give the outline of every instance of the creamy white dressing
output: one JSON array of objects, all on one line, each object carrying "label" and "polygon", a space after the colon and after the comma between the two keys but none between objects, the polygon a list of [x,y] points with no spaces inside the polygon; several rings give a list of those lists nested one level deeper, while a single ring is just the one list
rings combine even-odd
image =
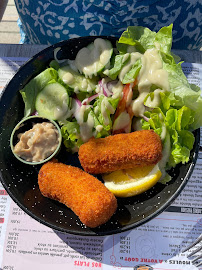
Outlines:
[{"label": "creamy white dressing", "polygon": [[162,131],[160,136],[162,141],[165,139],[167,132],[166,126],[164,124],[162,127]]},{"label": "creamy white dressing", "polygon": [[162,59],[160,58],[158,50],[154,48],[147,50],[142,57],[142,67],[139,74],[139,79],[138,90],[141,92],[145,90],[147,91],[150,90],[151,85],[154,84],[163,89],[167,91],[169,91],[169,89],[168,74],[166,70],[163,70],[163,66]]},{"label": "creamy white dressing", "polygon": [[[64,66],[66,67],[61,68],[59,74],[64,83],[71,86],[73,89],[74,87],[74,92],[77,93],[79,92],[79,88],[82,91],[92,92],[94,89],[94,84],[88,79],[83,76],[79,75],[78,71],[79,70],[75,71],[76,68],[71,68],[68,66]],[[72,64],[73,66],[73,63]]]},{"label": "creamy white dressing", "polygon": [[108,62],[110,58],[111,52],[112,47],[111,49],[110,43],[106,42],[104,39],[98,38],[94,40],[94,46],[85,47],[80,50],[77,54],[75,61],[75,64],[76,68],[81,72],[79,73],[84,73],[86,77],[92,77],[92,73],[96,75],[96,70],[97,72],[101,63],[101,67],[106,65]]},{"label": "creamy white dressing", "polygon": [[107,98],[108,97],[104,97],[101,103],[101,113],[104,119],[104,123],[105,125],[109,125],[110,121],[107,111],[107,110],[111,113],[109,114],[113,114],[115,113],[115,109],[114,108],[109,102]]},{"label": "creamy white dressing", "polygon": [[62,122],[69,118],[75,113],[78,108],[76,105],[76,103],[74,99],[72,101],[72,107],[73,108],[69,109],[68,110],[64,117],[62,117],[64,118],[59,120]]},{"label": "creamy white dressing", "polygon": [[143,55],[138,52],[134,52],[130,54],[130,58],[128,62],[127,62],[121,70],[118,77],[119,77],[120,81],[124,81],[123,80],[127,72],[130,71],[130,70],[137,60],[141,58],[142,56]]},{"label": "creamy white dressing", "polygon": [[84,122],[84,114],[86,109],[86,105],[82,105],[79,110],[78,117],[77,116],[77,121],[80,125],[81,124]]},{"label": "creamy white dressing", "polygon": [[95,91],[97,93],[103,94],[103,89],[98,85],[97,84]]},{"label": "creamy white dressing", "polygon": [[105,69],[104,73],[107,77],[109,74],[109,69]]},{"label": "creamy white dressing", "polygon": [[97,114],[99,110],[99,107],[97,105],[94,109],[95,114]]},{"label": "creamy white dressing", "polygon": [[75,101],[74,106],[75,104],[75,110],[74,115],[80,127],[80,135],[83,142],[87,142],[93,135],[94,119],[92,115],[89,112],[88,117],[86,122],[84,122],[84,114],[87,108],[89,108],[89,105],[85,105],[79,106]]},{"label": "creamy white dressing", "polygon": [[[142,61],[142,67],[138,76],[138,87],[139,95],[137,99],[132,102],[132,109],[135,116],[138,117],[142,115],[145,111],[144,100],[147,95],[150,91],[150,89],[153,84],[156,85],[166,91],[169,91],[169,89],[168,74],[166,70],[163,70],[163,65],[162,60],[159,55],[158,51],[155,47],[151,49],[147,50],[144,54],[141,59]],[[158,103],[158,98],[159,94],[157,90],[156,92],[154,102]]]},{"label": "creamy white dressing", "polygon": [[62,101],[63,99],[62,107],[56,107],[54,111],[54,119],[60,120],[64,118],[66,115],[68,111],[67,97],[67,93],[66,93],[62,95]]},{"label": "creamy white dressing", "polygon": [[79,92],[79,88],[80,87],[76,86],[74,88],[74,93],[78,94],[80,91]]},{"label": "creamy white dressing", "polygon": [[89,112],[87,121],[80,124],[80,132],[81,138],[83,142],[87,142],[93,135],[93,134],[92,130],[93,132],[94,123],[94,119],[93,117]]},{"label": "creamy white dressing", "polygon": [[82,89],[86,89],[88,87],[88,83],[85,77],[82,81],[81,87]]},{"label": "creamy white dressing", "polygon": [[101,103],[101,113],[104,119],[104,125],[109,125],[110,122],[109,119],[106,108],[105,101],[105,97],[104,97]]},{"label": "creamy white dressing", "polygon": [[74,77],[70,72],[66,72],[63,76],[62,79],[64,83],[69,84],[70,84],[70,85],[74,83],[75,79],[74,81]]},{"label": "creamy white dressing", "polygon": [[123,63],[129,58],[130,54],[129,53],[125,53],[127,54],[124,54],[122,61]]},{"label": "creamy white dressing", "polygon": [[[129,114],[125,111],[121,113],[114,122],[113,129],[113,131],[124,129],[127,129],[128,125],[129,127],[130,122],[130,118]],[[127,133],[127,130],[126,131]]]},{"label": "creamy white dressing", "polygon": [[87,80],[89,79],[84,78],[81,83],[81,87],[83,90],[87,90],[87,92],[92,92],[93,88],[91,84],[90,85],[90,81]]},{"label": "creamy white dressing", "polygon": [[87,87],[87,92],[92,92],[93,89],[89,83]]},{"label": "creamy white dressing", "polygon": [[143,115],[145,111],[144,100],[148,94],[148,92],[143,92],[133,101],[132,102],[132,110],[134,114],[134,116],[139,117]]},{"label": "creamy white dressing", "polygon": [[[112,98],[121,98],[123,94],[123,84],[121,83],[128,71],[130,71],[137,60],[141,58],[142,67],[138,76],[138,87],[139,95],[136,99],[132,101],[133,94],[132,85],[126,101],[126,107],[132,105],[134,116],[141,117],[145,111],[144,101],[149,92],[152,85],[156,85],[160,88],[154,91],[154,98],[152,99],[148,97],[147,102],[150,107],[158,107],[160,104],[160,92],[169,91],[168,73],[163,68],[163,64],[158,51],[160,45],[156,43],[156,48],[147,50],[143,55],[138,52],[135,52],[135,46],[129,46],[128,51],[123,58],[122,62],[128,61],[119,74],[119,80],[115,85],[111,85]],[[89,46],[81,49],[78,53],[75,60],[69,62],[71,68],[85,74],[86,78],[81,81],[81,88],[86,89],[89,93],[93,90],[88,82],[88,77],[90,78],[95,75],[101,66],[106,66],[110,58],[111,50],[109,43],[102,39],[96,38],[93,46]],[[84,113],[89,106],[85,105],[83,101],[81,107],[76,105],[71,109],[71,114],[74,114],[77,121],[80,126],[80,136],[84,142],[88,141],[91,137],[102,130],[103,126],[99,125],[95,128],[95,132],[93,134],[94,120],[93,116],[89,113],[86,123],[84,120]],[[126,132],[130,132],[130,125],[131,119],[127,111],[123,111],[115,121],[113,126],[113,130],[125,130]],[[104,125],[109,125],[110,123],[109,113],[114,114],[115,110],[111,104],[108,101],[107,97],[104,97],[101,103],[101,113],[103,117]],[[74,77],[67,73],[64,76],[63,80],[69,83],[73,82]],[[57,111],[57,115],[64,115],[66,109],[65,105]],[[96,93],[103,94],[103,87],[97,85],[95,91]],[[105,84],[111,79],[107,78],[102,78],[102,84]],[[97,114],[99,110],[98,105],[94,109],[95,114]],[[162,140],[165,136],[166,132],[163,128],[162,135]],[[76,93],[80,91],[75,87],[74,92]],[[105,70],[105,75],[107,75],[108,70]]]},{"label": "creamy white dressing", "polygon": [[160,93],[163,92],[164,92],[164,90],[158,89],[157,89],[153,91],[154,95],[153,99],[151,99],[151,96],[148,97],[146,101],[145,105],[152,108],[159,107],[161,103]]},{"label": "creamy white dressing", "polygon": [[96,131],[99,132],[101,132],[103,130],[103,126],[101,125],[97,125],[96,127]]},{"label": "creamy white dressing", "polygon": [[[124,63],[126,61],[128,61],[126,60],[130,57],[130,53],[127,53],[123,55],[122,63]],[[109,74],[109,69],[105,69],[104,74],[108,76]]]},{"label": "creamy white dressing", "polygon": [[105,102],[105,105],[108,110],[109,110],[110,114],[114,114],[115,110],[114,108],[110,103],[106,97],[104,98]]},{"label": "creamy white dressing", "polygon": [[123,83],[122,85],[121,81],[118,81],[112,88],[112,94],[113,92],[112,98],[116,99],[117,98],[121,98],[123,93]]},{"label": "creamy white dressing", "polygon": [[69,109],[69,117],[74,115],[75,119],[76,117],[77,122],[79,121],[80,117],[80,106],[76,101],[75,99],[72,99],[72,107],[70,111]]}]

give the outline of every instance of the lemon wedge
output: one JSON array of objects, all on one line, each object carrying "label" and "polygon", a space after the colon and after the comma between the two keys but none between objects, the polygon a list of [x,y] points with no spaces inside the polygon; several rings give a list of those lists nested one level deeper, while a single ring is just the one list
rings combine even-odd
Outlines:
[{"label": "lemon wedge", "polygon": [[130,169],[124,170],[115,171],[111,173],[102,175],[103,180],[105,185],[115,196],[120,197],[129,197],[137,195],[142,193],[146,191],[155,185],[161,177],[162,174],[159,168],[158,164],[155,164],[157,165],[142,167],[138,167]]}]

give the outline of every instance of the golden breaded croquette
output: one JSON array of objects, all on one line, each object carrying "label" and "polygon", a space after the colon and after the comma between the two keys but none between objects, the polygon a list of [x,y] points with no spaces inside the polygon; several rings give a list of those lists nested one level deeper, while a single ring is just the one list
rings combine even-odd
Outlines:
[{"label": "golden breaded croquette", "polygon": [[115,197],[98,179],[78,168],[60,163],[48,162],[42,166],[39,172],[38,179],[39,188],[42,194],[47,197],[58,201],[64,204],[68,207],[78,216],[82,223],[89,227],[94,228],[107,222],[115,212],[117,208],[117,201]]},{"label": "golden breaded croquette", "polygon": [[79,159],[82,166],[85,171],[92,174],[101,174],[123,169],[127,169],[132,168],[138,166],[142,166],[153,165],[158,163],[162,156],[162,145],[160,137],[152,130],[143,130],[125,134],[127,133],[115,135],[97,139],[93,138],[86,143],[82,145],[79,150]]}]

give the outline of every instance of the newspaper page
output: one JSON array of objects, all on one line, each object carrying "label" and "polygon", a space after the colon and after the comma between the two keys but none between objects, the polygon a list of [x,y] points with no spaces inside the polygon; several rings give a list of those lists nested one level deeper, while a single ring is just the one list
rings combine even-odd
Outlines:
[{"label": "newspaper page", "polygon": [[[151,269],[160,270],[189,270],[202,269],[202,267],[197,268],[187,256],[188,252],[182,253],[182,250],[202,233],[202,152],[200,152],[197,162],[192,175],[184,190],[169,208],[161,214],[149,222],[135,229],[122,233],[109,236],[85,237],[62,233],[51,229],[41,224],[30,217],[14,203],[0,183],[0,269],[19,270],[42,270],[46,269],[53,270],[58,269],[62,270],[81,269],[132,269],[147,270]],[[12,77],[18,69],[27,59],[23,58],[0,58],[0,89],[3,89],[6,84]],[[183,69],[189,81],[202,87],[202,65],[198,64],[183,63]]]}]

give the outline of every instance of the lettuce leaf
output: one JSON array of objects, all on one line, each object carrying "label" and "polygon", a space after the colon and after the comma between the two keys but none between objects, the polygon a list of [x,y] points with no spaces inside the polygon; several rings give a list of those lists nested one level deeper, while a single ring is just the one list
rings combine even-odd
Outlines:
[{"label": "lettuce leaf", "polygon": [[[193,122],[193,111],[189,108],[185,106],[179,109],[173,107],[169,107],[169,108],[165,113],[159,108],[155,108],[151,111],[144,112],[146,117],[147,117],[147,121],[142,118],[142,129],[153,129],[161,138],[164,146],[166,140],[164,140],[169,134],[170,142],[170,151],[168,148],[165,152],[170,152],[170,156],[167,160],[167,168],[175,167],[180,162],[184,163],[188,162],[190,155],[190,151],[193,147],[195,139],[193,134],[189,130]],[[169,96],[163,95],[163,102],[167,104],[170,103],[165,99],[169,99]]]},{"label": "lettuce leaf", "polygon": [[135,27],[129,27],[122,35],[119,40],[117,47],[121,54],[133,51],[144,53],[147,49],[157,48],[157,49],[162,60],[163,69],[167,71],[169,84],[170,88],[170,92],[159,92],[160,102],[158,107],[154,108],[147,103],[147,99],[152,101],[154,98],[154,90],[151,86],[150,92],[146,98],[144,105],[149,107],[149,111],[145,113],[145,119],[142,119],[142,129],[153,129],[161,138],[165,146],[165,139],[168,135],[170,139],[169,153],[170,153],[169,159],[167,156],[167,168],[174,167],[180,162],[184,163],[188,162],[190,155],[190,151],[193,147],[194,141],[194,135],[190,132],[202,126],[202,100],[200,88],[195,85],[190,84],[184,74],[178,57],[171,53],[172,37],[172,23],[170,26],[161,28],[157,33],[151,31],[147,28],[134,26]]},{"label": "lettuce leaf", "polygon": [[170,63],[163,62],[163,67],[168,73],[168,78],[171,91],[173,95],[171,96],[170,97],[170,101],[173,106],[180,107],[184,106],[188,107],[193,110],[194,114],[194,116],[192,124],[191,124],[189,129],[194,130],[201,127],[202,125],[202,100],[200,88],[195,85],[190,85],[182,70],[181,65],[181,63],[175,64],[177,63],[168,64]]},{"label": "lettuce leaf", "polygon": [[94,128],[93,126],[95,132],[94,133],[95,138],[100,138],[105,137],[110,135],[109,130],[108,130],[103,127],[99,132],[99,128],[97,131],[96,127],[101,125],[101,124],[94,112],[92,108],[91,108],[89,113],[93,116],[94,122]]},{"label": "lettuce leaf", "polygon": [[[111,116],[112,112],[104,105],[102,103],[104,99],[108,99],[107,100],[112,107],[113,107],[115,113],[115,111],[118,105],[119,99],[120,98],[113,99],[112,97],[108,97],[108,98],[101,94],[94,104],[94,111],[95,115],[97,118],[100,124],[101,125],[102,125],[104,130],[108,132],[108,136],[109,135],[111,134],[112,126],[112,121]],[[103,114],[103,107],[104,109],[105,113],[105,117]],[[106,124],[106,117],[108,121],[108,124]]]},{"label": "lettuce leaf", "polygon": [[66,123],[61,127],[61,131],[63,139],[63,142],[68,151],[76,152],[83,143],[83,142],[80,136],[80,128],[79,124],[75,121],[75,122],[66,121]]},{"label": "lettuce leaf", "polygon": [[188,107],[194,111],[194,116],[192,124],[190,125],[190,129],[194,130],[202,126],[202,101],[200,88],[195,85],[189,84],[187,79],[183,72],[181,65],[183,63],[175,63],[180,59],[171,53],[172,39],[172,29],[173,25],[171,24],[170,26],[164,27],[160,29],[157,33],[152,31],[149,29],[144,27],[134,26],[128,27],[127,31],[124,31],[119,40],[117,46],[120,52],[121,53],[125,53],[131,50],[131,46],[134,47],[134,51],[137,51],[143,54],[146,50],[157,47],[163,63],[163,67],[168,73],[168,77],[170,88],[171,95],[170,96],[170,101],[169,101],[172,106],[180,107],[184,106]]},{"label": "lettuce leaf", "polygon": [[25,104],[24,116],[26,117],[32,114],[35,110],[35,105],[36,97],[41,90],[51,81],[57,81],[58,75],[56,70],[52,68],[48,68],[42,72],[30,81],[20,92],[22,96],[23,100]]},{"label": "lettuce leaf", "polygon": [[162,28],[156,33],[145,27],[137,26],[132,26],[128,27],[126,31],[124,31],[120,38],[118,42],[117,47],[120,53],[124,53],[128,52],[129,45],[130,46],[134,46],[135,50],[141,53],[143,53],[148,49],[154,48],[155,47],[157,43],[160,47],[160,50],[165,53],[170,53],[171,48],[172,44],[172,29],[173,25],[168,26]]},{"label": "lettuce leaf", "polygon": [[194,147],[193,146],[195,139],[193,134],[188,130],[193,119],[192,116],[192,110],[187,107],[183,106],[180,110],[174,109],[170,109],[166,114],[166,116],[165,121],[171,136],[172,144],[171,150],[171,154],[168,165],[171,167],[175,167],[178,163],[182,162],[183,164],[189,161],[190,154],[190,150]]},{"label": "lettuce leaf", "polygon": [[130,70],[126,73],[122,81],[123,84],[126,84],[134,82],[139,73],[140,70],[142,66],[141,59],[138,59],[134,64]]},{"label": "lettuce leaf", "polygon": [[129,61],[130,56],[128,53],[128,57],[125,57],[125,55],[116,55],[115,57],[114,66],[109,70],[102,72],[113,80],[115,80],[120,72],[121,70],[128,61]]},{"label": "lettuce leaf", "polygon": [[[130,59],[130,54],[128,53],[128,57],[126,57],[127,54],[121,55],[116,55],[114,65],[110,70],[104,71],[104,74],[111,78],[113,80],[115,80],[121,71],[128,62]],[[139,73],[140,70],[142,66],[141,59],[138,59],[132,66],[130,70],[125,74],[123,80],[120,81],[124,84],[125,84],[134,82]]]}]

